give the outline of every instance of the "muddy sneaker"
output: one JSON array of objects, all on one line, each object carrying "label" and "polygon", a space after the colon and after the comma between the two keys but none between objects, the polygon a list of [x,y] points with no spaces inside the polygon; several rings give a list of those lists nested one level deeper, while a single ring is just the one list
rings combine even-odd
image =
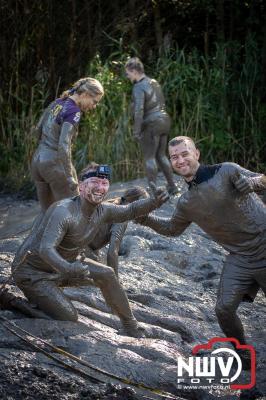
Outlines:
[{"label": "muddy sneaker", "polygon": [[129,320],[121,322],[123,323],[123,328],[122,328],[117,332],[121,335],[133,337],[138,338],[144,338],[146,337],[146,333],[145,328],[138,323],[136,319],[131,319]]}]

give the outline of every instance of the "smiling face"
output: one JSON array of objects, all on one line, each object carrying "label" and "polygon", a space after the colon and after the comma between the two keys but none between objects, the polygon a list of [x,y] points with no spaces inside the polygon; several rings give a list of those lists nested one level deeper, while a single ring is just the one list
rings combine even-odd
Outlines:
[{"label": "smiling face", "polygon": [[195,175],[197,170],[199,166],[199,159],[200,153],[199,151],[192,142],[185,140],[174,146],[169,146],[169,154],[172,167],[177,174],[185,178],[186,181],[191,181]]},{"label": "smiling face", "polygon": [[94,177],[90,177],[79,183],[79,185],[80,197],[83,198],[93,205],[97,205],[101,203],[104,199],[106,195],[108,192],[110,184],[108,179],[104,178]]}]

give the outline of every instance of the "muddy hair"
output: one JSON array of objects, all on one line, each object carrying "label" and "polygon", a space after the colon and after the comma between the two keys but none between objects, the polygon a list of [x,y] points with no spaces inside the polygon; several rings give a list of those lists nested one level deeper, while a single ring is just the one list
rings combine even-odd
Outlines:
[{"label": "muddy hair", "polygon": [[144,66],[140,59],[137,57],[133,57],[128,60],[125,65],[125,68],[131,70],[135,70],[139,73],[144,73]]},{"label": "muddy hair", "polygon": [[63,99],[68,97],[76,93],[80,95],[84,92],[86,92],[92,96],[94,97],[95,96],[99,95],[103,96],[104,92],[104,90],[101,84],[98,80],[95,79],[90,77],[85,77],[87,78],[82,78],[77,81],[73,84],[71,88],[63,92],[60,97]]},{"label": "muddy hair", "polygon": [[168,146],[171,147],[173,147],[182,143],[187,142],[188,142],[196,148],[196,147],[195,143],[191,137],[185,136],[178,136],[174,138],[173,138],[168,142]]}]

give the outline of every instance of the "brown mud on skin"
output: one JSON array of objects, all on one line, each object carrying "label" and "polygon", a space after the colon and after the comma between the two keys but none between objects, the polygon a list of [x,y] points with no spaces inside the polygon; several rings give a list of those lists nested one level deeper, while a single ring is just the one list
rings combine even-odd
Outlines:
[{"label": "brown mud on skin", "polygon": [[[211,337],[223,336],[217,322],[214,310],[218,283],[225,252],[222,248],[210,240],[196,225],[192,225],[183,235],[177,238],[168,238],[158,235],[148,228],[143,228],[130,222],[120,250],[119,265],[119,274],[121,282],[126,290],[134,313],[148,333],[148,337],[143,339],[130,338],[119,334],[120,323],[117,317],[110,313],[98,288],[66,288],[65,292],[74,302],[79,311],[79,322],[50,321],[42,319],[31,319],[16,311],[0,310],[0,314],[30,332],[100,368],[119,376],[175,393],[179,399],[218,399],[231,400],[244,398],[244,391],[214,392],[210,393],[198,391],[181,392],[176,389],[176,355],[181,354],[190,355],[191,349],[197,344],[204,343]],[[132,389],[106,384],[98,384],[66,370],[40,353],[32,349],[11,333],[0,322],[0,398],[21,399],[64,399],[144,399]],[[28,232],[15,233],[29,228],[39,208],[36,201],[20,201],[4,195],[0,200],[0,236],[4,239],[0,240],[0,282],[4,282],[9,275],[11,262],[17,249]],[[240,310],[249,343],[255,346],[257,353],[257,387],[261,393],[266,394],[265,371],[266,363],[265,324],[265,300],[260,292],[254,304],[241,305]],[[119,195],[127,188],[134,185],[145,186],[145,179],[122,184],[113,184],[110,198]],[[155,213],[163,216],[170,216],[178,197],[174,197]],[[105,261],[106,251],[101,251],[102,260]],[[250,394],[250,399],[263,398]],[[179,187],[184,191],[184,186],[177,180]],[[159,174],[160,182],[165,180]]]}]

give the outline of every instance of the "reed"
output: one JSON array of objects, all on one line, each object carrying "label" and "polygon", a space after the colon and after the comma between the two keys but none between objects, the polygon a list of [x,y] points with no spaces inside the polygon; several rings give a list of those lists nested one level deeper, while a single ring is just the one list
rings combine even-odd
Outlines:
[{"label": "reed", "polygon": [[[261,101],[260,82],[262,75],[259,49],[253,38],[249,37],[244,48],[235,43],[228,43],[217,46],[211,57],[207,59],[196,51],[188,52],[184,49],[172,49],[147,65],[146,72],[161,83],[165,94],[168,111],[172,118],[171,138],[178,134],[193,136],[200,147],[203,161],[207,163],[214,163],[228,160],[237,162],[251,170],[265,171],[266,162],[264,129],[266,121],[266,105]],[[96,110],[83,118],[78,137],[73,150],[75,164],[78,171],[90,161],[112,164],[114,180],[126,180],[144,176],[143,159],[139,145],[133,139],[131,133],[132,122],[130,117],[131,85],[124,77],[123,67],[126,57],[120,49],[103,62],[98,55],[91,63],[85,74],[94,76],[101,81],[105,89],[105,95]],[[15,91],[10,90],[10,96],[0,110],[1,141],[0,146],[1,156],[0,165],[1,181],[7,183],[9,187],[18,190],[30,181],[29,172],[29,161],[37,143],[29,132],[40,116],[44,104],[50,94],[45,83],[33,85],[28,97],[26,88],[22,85]],[[10,82],[10,88],[14,87],[14,82]]]}]

